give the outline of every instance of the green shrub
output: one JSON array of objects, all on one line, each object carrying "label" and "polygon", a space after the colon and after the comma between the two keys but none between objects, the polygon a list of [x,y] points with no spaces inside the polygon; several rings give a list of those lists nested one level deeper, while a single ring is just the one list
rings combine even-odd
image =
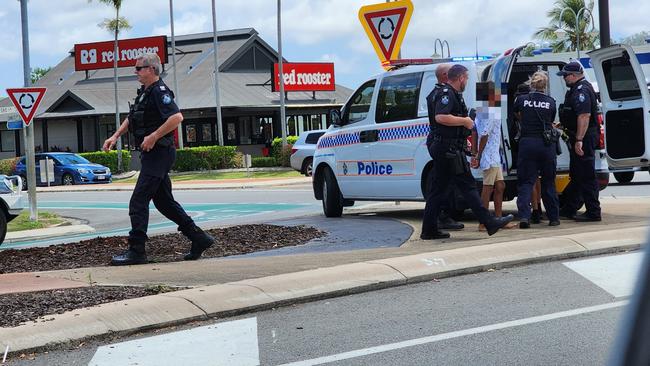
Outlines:
[{"label": "green shrub", "polygon": [[251,163],[252,167],[274,167],[278,166],[276,159],[273,157],[253,157]]},{"label": "green shrub", "polygon": [[[282,146],[282,139],[278,137],[279,138],[275,138],[272,142],[271,151],[271,156],[275,157],[279,162],[283,161]],[[287,136],[287,142],[288,146],[291,146],[295,143],[298,138],[298,136]]]},{"label": "green shrub", "polygon": [[14,172],[16,165],[18,162],[20,158],[19,157],[15,157],[15,158],[4,159],[0,160],[0,174],[8,175],[12,175]]},{"label": "green shrub", "polygon": [[200,147],[186,148],[181,150],[177,150],[176,160],[172,169],[177,172],[190,171],[211,170],[231,168],[242,164],[235,161],[237,157],[235,146],[204,146]]},{"label": "green shrub", "polygon": [[234,156],[233,159],[232,168],[244,168],[244,164],[243,160],[244,154],[238,151],[236,151]]},{"label": "green shrub", "polygon": [[[78,154],[93,163],[104,165],[110,169],[112,173],[118,173],[117,164],[117,155],[118,155],[116,150],[112,150],[107,152],[102,151],[81,153]],[[131,159],[131,154],[129,150],[122,150],[122,167],[121,171],[128,171]]]}]

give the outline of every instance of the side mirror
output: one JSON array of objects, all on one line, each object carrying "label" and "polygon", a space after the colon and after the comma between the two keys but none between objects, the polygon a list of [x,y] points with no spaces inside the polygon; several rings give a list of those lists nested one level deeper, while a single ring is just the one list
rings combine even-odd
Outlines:
[{"label": "side mirror", "polygon": [[342,124],[342,122],[340,110],[336,109],[332,109],[329,113],[330,113],[330,118],[332,125],[339,126],[343,125]]}]

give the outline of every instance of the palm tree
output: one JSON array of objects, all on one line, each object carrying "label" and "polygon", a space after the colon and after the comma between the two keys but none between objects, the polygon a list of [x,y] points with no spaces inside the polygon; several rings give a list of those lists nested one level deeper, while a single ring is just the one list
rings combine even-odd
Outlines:
[{"label": "palm tree", "polygon": [[[122,5],[122,0],[98,0],[99,2],[110,6],[114,8],[116,13],[115,18],[111,19],[106,19],[101,23],[98,26],[114,34],[114,60],[113,64],[114,74],[115,112],[115,126],[116,130],[119,129],[120,123],[118,97],[118,78],[117,74],[118,62],[118,36],[121,30],[127,30],[132,28],[126,18],[118,16]],[[118,172],[122,172],[122,146],[121,137],[118,138],[116,146],[117,150],[117,167]],[[92,2],[92,0],[87,1]]]},{"label": "palm tree", "polygon": [[[588,4],[585,4],[585,0],[556,0],[555,5],[547,14],[550,19],[549,25],[540,29],[535,32],[534,37],[543,40],[549,41],[554,52],[560,52],[573,51],[577,49],[579,34],[579,44],[581,49],[595,49],[598,43],[598,34],[596,29],[591,33],[592,27],[594,1],[590,0]],[[566,37],[559,38],[556,32],[559,28],[566,31]],[[578,21],[576,25],[576,15],[579,15]],[[563,9],[568,9],[562,14]]]}]

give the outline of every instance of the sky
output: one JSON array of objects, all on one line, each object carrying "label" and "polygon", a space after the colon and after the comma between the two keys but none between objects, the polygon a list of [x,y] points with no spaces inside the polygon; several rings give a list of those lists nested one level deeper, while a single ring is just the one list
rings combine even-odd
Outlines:
[{"label": "sky", "polygon": [[[490,55],[534,40],[533,32],[549,24],[545,13],[552,8],[555,0],[413,0],[414,11],[402,45],[402,58],[430,57],[433,53],[436,38],[449,42],[452,56],[474,55],[478,36],[478,54]],[[377,56],[358,19],[358,11],[362,6],[382,2],[381,0],[282,0],[282,45],[284,58],[291,62],[334,62],[336,83],[353,89],[367,78],[382,71]],[[113,35],[98,26],[103,20],[114,16],[114,9],[95,0],[28,0],[30,58],[31,68],[54,66],[63,59],[76,43],[81,43],[111,40]],[[217,30],[223,30],[253,27],[268,44],[277,49],[277,0],[257,0],[235,1],[216,0]],[[5,88],[23,87],[23,78],[20,4],[19,0],[0,0],[0,96],[6,96]],[[133,38],[158,35],[170,35],[169,0],[123,0],[121,14],[126,17],[134,28],[121,34],[120,38]],[[612,38],[616,40],[649,29],[650,0],[610,1],[610,29]],[[173,0],[175,35],[212,31],[212,9],[210,0]],[[596,5],[593,15],[598,28],[598,10]]]}]

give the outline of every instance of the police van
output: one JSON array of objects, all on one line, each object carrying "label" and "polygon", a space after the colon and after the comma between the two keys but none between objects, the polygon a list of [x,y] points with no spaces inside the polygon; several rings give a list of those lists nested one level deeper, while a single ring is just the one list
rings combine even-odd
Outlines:
[{"label": "police van", "polygon": [[626,45],[614,45],[589,52],[591,63],[599,89],[602,111],[605,123],[605,146],[609,168],[619,182],[630,182],[636,170],[650,170],[650,45],[632,48]]},{"label": "police van", "polygon": [[[433,89],[437,81],[435,71],[437,63],[403,65],[376,76],[363,83],[352,95],[340,111],[331,111],[332,125],[319,140],[314,155],[313,189],[316,199],[323,201],[323,210],[327,217],[341,217],[343,207],[353,205],[356,200],[399,201],[423,201],[432,164],[426,144],[429,127],[426,97]],[[514,139],[515,131],[514,115],[512,111],[517,86],[527,80],[534,71],[543,70],[549,73],[549,94],[560,104],[564,98],[566,87],[562,77],[556,75],[568,60],[555,59],[547,60],[538,60],[534,58],[520,59],[521,47],[507,51],[496,59],[488,61],[460,62],[469,69],[469,80],[463,95],[469,109],[481,106],[476,100],[476,83],[490,81],[494,83],[497,95],[501,95],[501,111],[504,178],[506,182],[505,201],[516,197],[516,175],[517,149]],[[607,185],[609,174],[604,152],[599,150],[597,154],[597,175],[602,188]],[[566,144],[560,144],[563,152],[558,158],[558,175],[566,177],[569,169],[569,154]],[[457,194],[454,210],[462,213],[465,207]],[[480,186],[481,171],[473,169],[473,174]],[[568,181],[565,177],[564,183],[558,184],[560,193]]]}]

